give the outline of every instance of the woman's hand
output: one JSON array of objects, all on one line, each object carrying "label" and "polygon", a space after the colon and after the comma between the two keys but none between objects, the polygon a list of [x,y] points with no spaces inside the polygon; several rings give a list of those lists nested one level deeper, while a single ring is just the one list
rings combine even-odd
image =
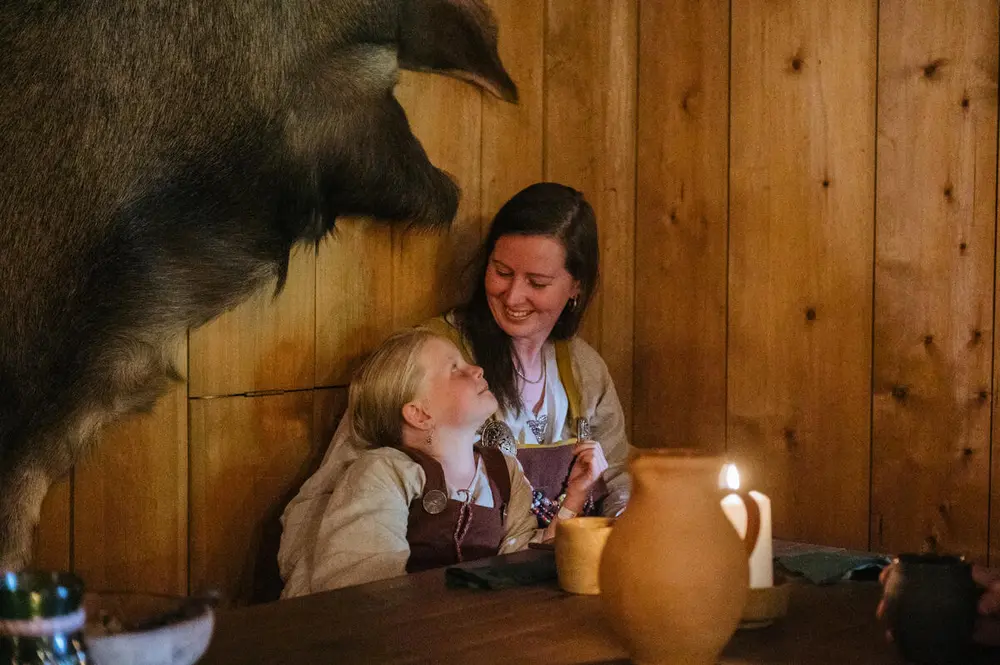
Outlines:
[{"label": "woman's hand", "polygon": [[994,615],[1000,618],[1000,569],[991,569],[980,566],[974,566],[972,572],[974,581],[985,589],[979,604],[979,610],[981,614],[987,616]]},{"label": "woman's hand", "polygon": [[973,566],[972,574],[974,581],[985,589],[979,603],[980,620],[977,624],[975,638],[978,643],[989,645],[1000,645],[1000,569],[992,569],[979,566]]},{"label": "woman's hand", "polygon": [[[973,566],[972,575],[975,582],[985,590],[979,602],[978,609],[981,616],[977,623],[974,638],[976,642],[986,645],[1000,645],[1000,569],[992,569],[979,566]],[[886,589],[877,607],[876,614],[879,619],[884,618],[888,608],[888,602],[887,598],[892,592],[891,587],[894,583],[895,563],[885,568],[880,575],[880,580]],[[887,630],[887,636],[891,641],[892,635]]]},{"label": "woman's hand", "polygon": [[584,441],[575,445],[574,453],[575,458],[567,485],[567,493],[564,504],[569,510],[580,512],[593,486],[601,477],[608,466],[603,450],[600,444],[594,441]]}]

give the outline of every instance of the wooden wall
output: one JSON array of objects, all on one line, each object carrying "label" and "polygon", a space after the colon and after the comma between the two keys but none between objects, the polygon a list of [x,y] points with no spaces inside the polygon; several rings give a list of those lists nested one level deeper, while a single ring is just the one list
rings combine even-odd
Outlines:
[{"label": "wooden wall", "polygon": [[138,416],[109,432],[95,454],[47,497],[36,550],[37,565],[75,569],[91,588],[187,593],[217,587],[239,602],[267,596],[276,570],[277,519],[287,501],[318,463],[346,405],[346,384],[360,358],[395,328],[415,324],[461,301],[469,284],[462,274],[496,210],[523,186],[547,178],[583,189],[598,213],[605,272],[585,324],[586,337],[605,355],[626,405],[631,401],[637,44],[637,3],[600,0],[490,0],[499,21],[502,57],[520,89],[521,104],[514,106],[495,99],[462,82],[438,76],[404,73],[396,93],[432,161],[455,177],[464,192],[458,216],[448,234],[407,234],[365,219],[340,220],[337,233],[316,252],[302,249],[294,256],[285,289],[277,299],[269,291],[191,334],[178,363],[188,376],[147,416]]},{"label": "wooden wall", "polygon": [[393,328],[412,324],[459,301],[468,284],[460,275],[496,209],[519,188],[543,178],[582,188],[598,211],[604,279],[582,334],[602,352],[611,369],[639,446],[693,446],[725,452],[740,463],[748,484],[773,496],[776,536],[895,552],[932,546],[1000,562],[1000,433],[994,413],[996,284],[998,0],[492,0],[500,25],[501,53],[521,91],[521,105],[507,105],[446,77],[404,74],[397,93],[433,161],[456,176],[464,195],[457,221],[446,235],[407,235],[367,220],[346,220],[320,251],[297,254],[283,295],[260,297],[192,334],[180,362],[189,376],[149,415],[124,424],[47,500],[37,559],[42,565],[75,568],[93,586],[181,592],[218,586],[242,601],[258,595],[273,561],[276,516],[320,456],[345,405],[345,384],[358,360]]},{"label": "wooden wall", "polygon": [[1000,561],[1000,445],[993,433],[995,347],[998,16],[997,0],[833,0],[824,3],[783,0],[667,0],[640,4],[638,154],[634,439],[641,445],[690,445],[728,452],[745,470],[750,484],[772,495],[777,536],[893,552],[934,546],[985,561],[991,537],[993,562]]}]

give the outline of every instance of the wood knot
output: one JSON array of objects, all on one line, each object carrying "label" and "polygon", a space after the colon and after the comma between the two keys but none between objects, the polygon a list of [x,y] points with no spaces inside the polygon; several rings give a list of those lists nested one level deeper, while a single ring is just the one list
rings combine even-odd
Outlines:
[{"label": "wood knot", "polygon": [[899,401],[904,401],[908,396],[908,388],[903,385],[894,385],[891,391],[892,397]]},{"label": "wood knot", "polygon": [[804,64],[802,58],[795,56],[791,61],[791,68],[795,71],[800,71]]},{"label": "wood knot", "polygon": [[966,457],[970,457],[975,454],[974,453],[974,449],[970,447],[967,447],[963,449],[962,454]]},{"label": "wood knot", "polygon": [[805,316],[808,321],[814,321],[817,317],[817,313],[815,308],[810,307],[806,309]]},{"label": "wood knot", "polygon": [[968,97],[964,97],[961,101],[961,105],[963,109],[968,109],[970,105],[970,101]]},{"label": "wood knot", "polygon": [[680,106],[683,112],[687,115],[692,116],[696,115],[699,109],[701,91],[699,86],[695,85],[683,91]]},{"label": "wood knot", "polygon": [[951,185],[947,185],[943,191],[945,198],[949,201],[953,201],[953,190]]},{"label": "wood knot", "polygon": [[939,504],[937,508],[940,515],[946,518],[948,517],[950,510],[950,506],[944,502]]},{"label": "wood knot", "polygon": [[923,68],[923,76],[929,79],[933,79],[938,73],[941,66],[946,63],[944,59],[938,59],[927,64]]},{"label": "wood knot", "polygon": [[967,250],[968,246],[966,242],[962,242],[959,244],[959,248],[960,252],[964,254]]},{"label": "wood knot", "polygon": [[933,535],[928,535],[924,540],[921,550],[922,550],[922,553],[929,554],[937,554],[938,544],[937,538]]},{"label": "wood knot", "polygon": [[794,429],[785,427],[783,431],[783,436],[786,444],[791,445],[796,445],[797,443],[796,433]]},{"label": "wood knot", "polygon": [[831,183],[829,179],[824,179],[822,182],[822,186],[825,188],[829,188]]},{"label": "wood knot", "polygon": [[934,340],[934,336],[930,334],[926,334],[928,335],[925,335],[923,341],[924,345],[928,346],[932,344]]},{"label": "wood knot", "polygon": [[986,390],[980,390],[977,395],[979,402],[983,403],[987,402],[989,398],[989,392]]},{"label": "wood knot", "polygon": [[972,339],[973,343],[977,343],[981,342],[983,334],[981,330],[975,329],[972,334]]},{"label": "wood knot", "polygon": [[669,213],[669,218],[671,223],[676,224],[678,223],[678,217],[676,209],[672,209]]}]

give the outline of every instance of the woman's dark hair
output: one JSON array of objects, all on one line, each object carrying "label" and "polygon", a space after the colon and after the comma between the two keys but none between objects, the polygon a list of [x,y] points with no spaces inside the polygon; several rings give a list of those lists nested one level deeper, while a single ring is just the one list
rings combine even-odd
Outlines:
[{"label": "woman's dark hair", "polygon": [[477,364],[481,366],[501,409],[509,413],[521,414],[521,402],[516,380],[516,361],[511,338],[496,323],[488,303],[485,282],[490,259],[499,238],[510,235],[551,237],[559,241],[565,249],[567,270],[579,283],[580,291],[575,303],[570,301],[558,319],[550,335],[550,339],[567,339],[576,334],[581,320],[594,293],[598,279],[599,253],[597,226],[594,211],[581,192],[557,183],[544,182],[530,185],[511,198],[497,213],[475,263],[475,287],[470,300],[458,310],[457,324],[468,341]]}]

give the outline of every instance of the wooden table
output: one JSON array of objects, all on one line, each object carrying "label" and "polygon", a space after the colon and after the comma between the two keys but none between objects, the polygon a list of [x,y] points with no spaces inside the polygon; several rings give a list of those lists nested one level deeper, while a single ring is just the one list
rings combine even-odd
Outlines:
[{"label": "wooden table", "polygon": [[[628,663],[627,655],[601,616],[600,598],[563,593],[554,584],[497,591],[482,591],[445,588],[442,569],[369,584],[295,599],[218,613],[214,642],[203,660],[202,665],[284,665],[369,663],[460,663],[474,665],[487,663],[590,664]],[[876,665],[901,663],[873,615],[881,591],[877,583],[847,582],[823,587],[795,583],[788,616],[769,628],[737,631],[719,662],[728,665]],[[507,560],[552,554],[529,551],[509,556]],[[982,663],[997,663],[996,655]]]}]

